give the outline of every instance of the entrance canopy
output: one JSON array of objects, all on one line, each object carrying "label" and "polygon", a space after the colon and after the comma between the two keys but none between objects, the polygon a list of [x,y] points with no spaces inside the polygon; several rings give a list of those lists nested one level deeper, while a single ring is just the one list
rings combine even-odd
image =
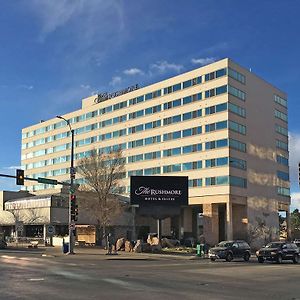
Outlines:
[{"label": "entrance canopy", "polygon": [[7,211],[0,211],[0,226],[3,225],[1,226],[10,225],[14,225],[15,223],[15,219],[12,213]]}]

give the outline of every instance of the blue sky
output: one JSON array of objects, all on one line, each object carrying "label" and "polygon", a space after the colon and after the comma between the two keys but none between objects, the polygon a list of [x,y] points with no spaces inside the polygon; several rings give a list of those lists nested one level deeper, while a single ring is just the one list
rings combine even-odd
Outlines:
[{"label": "blue sky", "polygon": [[[112,91],[137,83],[143,86],[197,67],[220,58],[229,57],[286,92],[289,103],[290,158],[293,205],[300,207],[300,195],[297,183],[297,163],[300,159],[300,122],[298,122],[300,107],[297,90],[300,78],[300,64],[299,60],[300,46],[300,20],[299,16],[300,2],[296,0],[243,1],[237,0],[180,0],[172,1],[154,0],[110,1],[102,0],[16,0],[14,1],[2,1],[0,13],[0,142],[0,173],[14,173],[14,168],[20,164],[21,129],[38,122],[42,119],[48,119],[80,108],[82,98],[97,92]],[[17,189],[13,180],[0,179],[0,189]]]}]

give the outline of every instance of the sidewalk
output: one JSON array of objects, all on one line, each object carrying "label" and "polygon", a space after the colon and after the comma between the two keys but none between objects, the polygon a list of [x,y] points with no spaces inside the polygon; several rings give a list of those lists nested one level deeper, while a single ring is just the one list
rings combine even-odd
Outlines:
[{"label": "sidewalk", "polygon": [[[94,258],[96,256],[103,259],[110,260],[122,260],[122,259],[126,260],[130,259],[137,260],[145,260],[145,259],[149,260],[164,259],[182,260],[199,259],[203,258],[198,257],[194,254],[186,254],[176,253],[172,254],[158,253],[136,253],[132,252],[118,251],[117,254],[107,255],[107,250],[97,247],[75,247],[74,251],[75,255],[73,256],[78,256],[86,258],[90,256]],[[62,247],[45,247],[45,254],[48,256],[54,256],[56,257],[65,256],[62,250]]]}]

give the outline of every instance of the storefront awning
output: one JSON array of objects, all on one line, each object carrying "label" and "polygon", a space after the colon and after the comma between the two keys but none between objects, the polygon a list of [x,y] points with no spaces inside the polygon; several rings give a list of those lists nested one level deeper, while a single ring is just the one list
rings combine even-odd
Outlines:
[{"label": "storefront awning", "polygon": [[0,211],[0,226],[10,225],[14,225],[15,223],[15,219],[12,213],[7,211]]}]

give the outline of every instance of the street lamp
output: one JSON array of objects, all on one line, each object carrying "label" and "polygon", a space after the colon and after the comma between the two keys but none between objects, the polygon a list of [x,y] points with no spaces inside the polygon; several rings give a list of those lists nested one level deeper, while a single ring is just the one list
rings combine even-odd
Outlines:
[{"label": "street lamp", "polygon": [[75,177],[74,160],[74,131],[71,127],[69,120],[68,120],[61,116],[56,116],[56,117],[65,121],[69,127],[69,128],[71,135],[71,160],[70,173],[70,177],[69,206],[68,214],[69,220],[68,224],[69,226],[69,250],[68,254],[74,254],[74,237],[75,223],[72,219],[71,204],[72,199],[73,201],[73,196],[75,192],[74,181]]}]

